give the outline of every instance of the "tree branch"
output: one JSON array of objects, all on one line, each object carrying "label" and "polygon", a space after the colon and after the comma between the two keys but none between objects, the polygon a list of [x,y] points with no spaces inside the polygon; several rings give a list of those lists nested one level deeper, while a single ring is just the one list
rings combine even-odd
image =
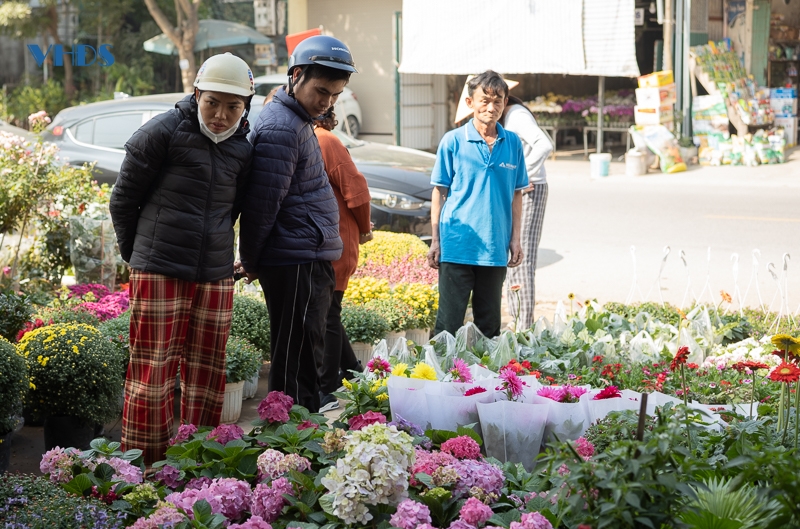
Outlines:
[{"label": "tree branch", "polygon": [[182,44],[182,33],[179,27],[177,33],[168,18],[158,6],[155,0],[144,0],[149,12],[159,27],[178,48],[181,48]]}]

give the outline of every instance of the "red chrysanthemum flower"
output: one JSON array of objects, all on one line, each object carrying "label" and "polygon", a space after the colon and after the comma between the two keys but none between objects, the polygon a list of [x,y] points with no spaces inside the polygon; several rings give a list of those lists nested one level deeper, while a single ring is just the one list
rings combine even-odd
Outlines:
[{"label": "red chrysanthemum flower", "polygon": [[684,346],[679,348],[674,357],[670,365],[670,370],[674,372],[682,365],[686,363],[687,360],[690,353],[688,346]]},{"label": "red chrysanthemum flower", "polygon": [[469,396],[486,392],[487,390],[484,388],[480,386],[475,386],[477,387],[470,388],[469,390],[465,391],[464,396]]},{"label": "red chrysanthemum flower", "polygon": [[774,381],[787,383],[796,382],[800,379],[800,368],[791,363],[783,362],[778,366],[769,374],[769,378]]},{"label": "red chrysanthemum flower", "polygon": [[689,369],[698,369],[699,367],[699,365],[695,363],[691,362],[693,363],[687,363],[686,366]]}]

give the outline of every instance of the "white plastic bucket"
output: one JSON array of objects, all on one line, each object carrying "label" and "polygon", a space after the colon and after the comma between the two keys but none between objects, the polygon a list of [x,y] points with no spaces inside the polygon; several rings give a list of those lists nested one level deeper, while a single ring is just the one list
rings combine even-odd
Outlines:
[{"label": "white plastic bucket", "polygon": [[612,157],[610,153],[595,153],[589,155],[591,175],[592,178],[607,177],[609,174],[609,168]]},{"label": "white plastic bucket", "polygon": [[640,176],[647,173],[647,162],[645,154],[635,149],[632,149],[627,152],[625,160],[626,160],[626,176]]}]

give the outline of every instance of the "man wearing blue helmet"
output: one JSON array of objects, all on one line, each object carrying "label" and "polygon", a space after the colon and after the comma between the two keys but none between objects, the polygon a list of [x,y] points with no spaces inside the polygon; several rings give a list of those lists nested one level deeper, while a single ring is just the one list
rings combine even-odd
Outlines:
[{"label": "man wearing blue helmet", "polygon": [[325,172],[320,148],[314,133],[313,122],[333,106],[349,80],[350,75],[357,72],[348,47],[337,39],[327,36],[314,36],[300,42],[290,57],[287,83],[262,110],[250,138],[254,147],[252,169],[241,217],[239,271],[247,274],[247,281],[259,279],[264,291],[270,316],[271,334],[271,365],[269,381],[269,391],[282,391],[313,412],[319,411],[320,402],[317,387],[317,370],[314,351],[321,348],[324,341],[326,318],[335,286],[334,273],[331,263],[341,256],[343,245],[339,235],[339,215],[338,204]]}]

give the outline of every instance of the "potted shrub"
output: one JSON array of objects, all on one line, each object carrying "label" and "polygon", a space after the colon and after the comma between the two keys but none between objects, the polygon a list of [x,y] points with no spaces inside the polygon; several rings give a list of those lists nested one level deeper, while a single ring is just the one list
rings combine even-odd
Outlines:
[{"label": "potted shrub", "polygon": [[44,417],[45,448],[49,450],[55,446],[72,446],[83,449],[88,449],[97,425],[102,425],[118,416],[120,412],[120,395],[123,390],[123,372],[124,356],[96,328],[83,324],[66,323],[45,326],[27,333],[17,345],[17,351],[26,358],[30,385],[28,397],[33,413]]},{"label": "potted shrub", "polygon": [[233,300],[233,312],[230,336],[244,338],[260,351],[264,362],[268,362],[270,358],[270,323],[269,314],[264,300],[260,297],[244,294],[236,294]]},{"label": "potted shrub", "polygon": [[390,349],[398,339],[405,339],[405,330],[415,322],[415,316],[412,307],[397,298],[390,298],[388,299],[379,299],[373,300],[365,304],[379,313],[386,319],[389,325],[389,331],[385,337]]},{"label": "potted shrub", "polygon": [[225,395],[221,419],[221,423],[236,423],[241,413],[244,383],[255,376],[257,378],[261,363],[261,353],[245,339],[231,336],[228,340],[226,348],[226,378]]},{"label": "potted shrub", "polygon": [[430,336],[430,330],[435,324],[438,307],[438,290],[436,286],[424,283],[409,283],[396,285],[393,292],[393,297],[405,303],[410,306],[414,314],[405,331],[406,338],[419,345],[427,343]]},{"label": "potted shrub", "polygon": [[345,301],[342,305],[342,313],[341,317],[343,325],[356,356],[362,365],[366,365],[372,355],[373,345],[384,337],[389,330],[389,323],[381,313],[368,306]]},{"label": "potted shrub", "polygon": [[17,354],[15,347],[7,340],[0,336],[0,474],[4,473],[9,466],[11,441],[17,427],[21,422],[20,414],[24,395],[28,387],[27,370],[24,358]]},{"label": "potted shrub", "polygon": [[24,328],[25,323],[29,321],[34,310],[27,296],[18,294],[10,290],[4,292],[0,292],[0,336],[1,336],[12,342],[16,341],[18,333]]}]

